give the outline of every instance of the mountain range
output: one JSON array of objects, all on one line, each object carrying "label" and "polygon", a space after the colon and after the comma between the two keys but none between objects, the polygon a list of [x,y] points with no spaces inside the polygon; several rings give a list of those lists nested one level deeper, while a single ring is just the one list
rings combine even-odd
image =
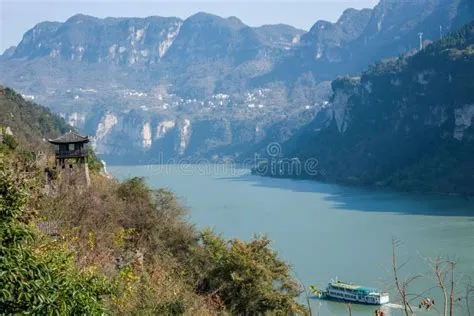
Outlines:
[{"label": "mountain range", "polygon": [[224,18],[204,13],[198,13],[186,19],[158,17],[138,18],[98,18],[78,14],[63,22],[42,22],[26,32],[18,46],[6,50],[0,58],[0,82],[21,91],[24,97],[45,104],[75,127],[90,135],[97,150],[107,161],[121,163],[148,163],[170,158],[243,159],[262,149],[269,142],[283,142],[295,135],[331,103],[332,94],[331,81],[342,75],[357,74],[379,59],[415,52],[419,47],[419,33],[423,32],[425,45],[474,18],[472,0],[426,0],[406,1],[382,0],[375,8],[361,10],[347,9],[337,22],[317,21],[308,32],[285,25],[248,26],[235,17]]},{"label": "mountain range", "polygon": [[330,107],[320,112],[312,122],[300,130],[284,143],[280,154],[304,162],[312,160],[314,169],[292,170],[288,163],[282,168],[275,168],[284,164],[274,160],[274,166],[268,165],[259,167],[263,175],[284,177],[311,178],[349,184],[395,188],[399,190],[470,195],[474,195],[473,159],[474,147],[474,87],[473,83],[474,55],[474,21],[428,46],[416,54],[376,63],[358,77],[343,77],[332,82],[333,94]]}]

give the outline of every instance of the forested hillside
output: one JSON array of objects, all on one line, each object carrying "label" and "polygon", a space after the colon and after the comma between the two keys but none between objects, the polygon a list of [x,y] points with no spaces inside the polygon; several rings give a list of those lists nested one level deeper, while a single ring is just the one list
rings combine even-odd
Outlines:
[{"label": "forested hillside", "polygon": [[[54,177],[45,177],[45,168],[55,170],[50,147],[44,145],[43,137],[53,136],[68,127],[63,120],[38,105],[25,101],[12,90],[8,89],[6,96],[0,96],[3,124],[7,124],[0,139],[0,308],[1,314],[70,315],[167,315],[258,314],[267,312],[286,314],[306,311],[297,301],[299,287],[290,276],[290,267],[271,250],[269,240],[263,237],[244,242],[237,239],[227,241],[211,230],[198,231],[186,221],[186,208],[168,190],[151,190],[140,177],[120,182],[106,178],[97,168],[90,168],[92,186],[73,185],[61,180],[65,171],[56,170]],[[46,152],[50,159],[35,159],[38,151]]]},{"label": "forested hillside", "polygon": [[23,146],[27,146],[32,148],[45,147],[47,143],[43,140],[49,138],[54,138],[65,132],[71,128],[63,119],[54,114],[48,109],[25,99],[19,94],[7,87],[4,91],[4,95],[0,95],[0,126],[6,130],[7,128],[14,134],[15,138],[22,142]]},{"label": "forested hillside", "polygon": [[320,114],[314,121],[284,145],[286,157],[298,157],[303,160],[314,158],[318,160],[318,168],[325,171],[317,174],[292,175],[298,177],[309,177],[352,184],[384,186],[403,190],[474,195],[473,175],[474,161],[471,156],[474,151],[474,128],[472,124],[474,113],[474,21],[459,30],[428,46],[412,57],[400,57],[376,63],[359,77],[338,79],[332,83],[333,95],[329,109]]}]

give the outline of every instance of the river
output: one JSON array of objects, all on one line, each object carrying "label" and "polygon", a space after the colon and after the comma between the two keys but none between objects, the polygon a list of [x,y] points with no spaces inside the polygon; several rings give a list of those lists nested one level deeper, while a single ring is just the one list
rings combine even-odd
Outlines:
[{"label": "river", "polygon": [[[342,280],[380,288],[389,292],[393,302],[397,299],[393,282],[392,263],[392,237],[398,241],[397,258],[400,264],[406,263],[400,271],[403,278],[420,273],[419,278],[412,283],[410,293],[419,293],[428,290],[423,296],[436,298],[437,308],[441,308],[440,294],[438,289],[427,290],[435,285],[429,262],[439,256],[456,260],[457,296],[465,296],[464,282],[474,274],[474,201],[458,198],[412,195],[368,190],[315,182],[265,178],[250,175],[248,170],[222,165],[164,165],[160,166],[109,166],[109,171],[119,179],[137,176],[145,178],[153,188],[167,188],[176,193],[190,210],[190,220],[199,228],[212,227],[227,238],[249,239],[255,234],[267,234],[283,259],[291,264],[296,275],[306,287],[313,284],[323,288],[332,279],[338,278]],[[348,315],[346,304],[310,299],[313,315]],[[352,315],[374,315],[375,307],[354,305]],[[468,315],[464,299],[458,305],[456,315]],[[387,315],[401,315],[401,311],[394,307],[384,307]],[[470,307],[474,313],[474,301]],[[434,313],[416,312],[429,315]]]}]

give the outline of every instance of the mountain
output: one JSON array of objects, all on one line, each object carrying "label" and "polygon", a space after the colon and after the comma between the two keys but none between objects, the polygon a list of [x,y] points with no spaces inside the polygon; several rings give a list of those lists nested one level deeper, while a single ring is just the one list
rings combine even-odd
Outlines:
[{"label": "mountain", "polygon": [[433,40],[439,37],[439,25],[443,25],[443,33],[474,17],[470,0],[429,0],[405,1],[383,0],[373,9],[347,9],[336,23],[318,21],[308,33],[286,25],[247,26],[235,17],[225,18],[201,12],[185,19],[159,17],[137,18],[98,18],[78,14],[63,22],[41,22],[26,33],[21,42],[0,57],[0,81],[20,91],[24,97],[46,105],[93,139],[96,150],[106,159],[122,163],[142,163],[170,158],[243,159],[253,155],[249,150],[262,147],[264,143],[285,141],[323,109],[331,94],[330,81],[341,75],[357,73],[379,58],[405,53],[418,45],[418,32],[423,31],[425,40]]},{"label": "mountain", "polygon": [[423,39],[429,41],[438,40],[440,36],[463,25],[474,18],[474,6],[472,0],[418,0],[414,1],[382,0],[372,9],[357,10],[351,9],[346,10],[337,22],[318,21],[309,32],[303,35],[299,46],[293,50],[292,55],[279,62],[271,73],[265,75],[256,82],[260,83],[277,80],[293,80],[306,73],[311,73],[317,81],[333,79],[339,75],[356,74],[377,60],[401,54],[419,48],[419,33],[423,33]]},{"label": "mountain", "polygon": [[[148,90],[155,87],[161,79],[179,87],[176,91],[183,97],[198,97],[209,96],[215,92],[215,87],[224,77],[244,72],[247,76],[264,73],[274,60],[294,44],[292,40],[304,32],[291,27],[278,25],[261,28],[250,28],[234,17],[227,19],[201,12],[194,15],[183,21],[177,18],[154,17],[142,18],[111,18],[101,19],[80,14],[73,16],[63,23],[55,22],[41,22],[26,33],[14,52],[8,51],[2,58],[9,61],[1,64],[4,76],[12,81],[18,81],[21,88],[34,92],[43,91],[42,82],[38,78],[44,76],[57,77],[57,81],[48,84],[48,89],[60,89],[67,85],[74,86],[79,82],[104,88],[112,88],[117,85],[133,89]],[[26,77],[14,70],[18,67],[29,72],[35,79]],[[209,82],[202,82],[196,75],[207,78]],[[103,79],[110,80],[104,83]]]},{"label": "mountain", "polygon": [[[426,47],[420,53],[407,57],[401,57],[379,62],[372,66],[359,77],[344,77],[332,82],[333,95],[330,106],[325,110],[320,112],[314,121],[294,135],[283,147],[286,157],[297,158],[301,161],[317,160],[317,168],[299,174],[290,174],[289,169],[279,174],[273,171],[273,175],[313,178],[352,184],[389,187],[401,190],[474,195],[473,175],[471,171],[474,167],[472,156],[474,149],[474,73],[474,21],[459,30]],[[264,173],[271,175],[272,171],[268,169]]]},{"label": "mountain", "polygon": [[0,57],[0,61],[5,60],[6,60],[12,57],[16,49],[16,46],[12,46],[8,48],[7,48]]},{"label": "mountain", "polygon": [[17,140],[21,141],[25,148],[43,149],[47,147],[46,139],[50,138],[54,138],[69,130],[70,126],[61,118],[53,113],[48,109],[42,106],[26,100],[20,95],[10,88],[4,88],[4,95],[0,95],[0,129],[12,133]]},{"label": "mountain", "polygon": [[[263,137],[273,123],[299,115],[304,106],[328,97],[326,91],[311,95],[314,101],[305,100],[299,107],[290,107],[285,86],[276,84],[263,88],[246,89],[248,79],[267,72],[276,60],[283,57],[297,43],[302,31],[286,25],[269,25],[251,28],[234,17],[224,18],[200,12],[183,21],[176,18],[151,17],[142,19],[134,18],[112,18],[100,19],[83,15],[75,15],[63,23],[43,22],[28,31],[13,52],[5,53],[0,63],[0,78],[6,83],[14,86],[23,93],[24,97],[47,105],[60,114],[71,124],[93,137],[98,152],[110,161],[138,163],[160,158],[199,156],[208,158],[228,156],[235,157],[249,145]],[[130,145],[125,150],[123,142]],[[303,124],[309,122],[296,119]]]}]

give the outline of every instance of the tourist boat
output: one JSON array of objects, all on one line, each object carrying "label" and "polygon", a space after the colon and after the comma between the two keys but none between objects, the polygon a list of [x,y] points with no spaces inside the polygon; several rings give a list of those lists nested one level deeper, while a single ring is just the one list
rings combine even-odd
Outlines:
[{"label": "tourist boat", "polygon": [[319,298],[339,300],[349,302],[365,304],[376,305],[381,305],[389,303],[389,297],[388,293],[382,292],[376,289],[353,284],[340,281],[336,280],[328,284],[327,288],[323,291],[319,291],[316,287],[312,286],[310,288],[313,293]]}]

